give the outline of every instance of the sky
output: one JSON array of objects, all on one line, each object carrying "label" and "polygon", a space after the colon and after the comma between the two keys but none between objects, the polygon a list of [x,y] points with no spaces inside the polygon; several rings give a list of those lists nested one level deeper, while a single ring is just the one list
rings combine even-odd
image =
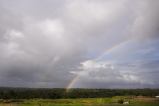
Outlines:
[{"label": "sky", "polygon": [[159,16],[158,12],[159,8],[159,0],[83,0],[0,0],[0,86],[14,87],[53,88],[159,88],[159,20]]}]

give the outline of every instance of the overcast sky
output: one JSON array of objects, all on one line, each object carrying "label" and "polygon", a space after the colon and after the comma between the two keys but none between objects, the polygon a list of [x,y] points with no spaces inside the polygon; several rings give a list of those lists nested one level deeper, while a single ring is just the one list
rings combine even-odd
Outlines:
[{"label": "overcast sky", "polygon": [[86,88],[159,88],[159,12],[159,0],[0,0],[0,86],[23,87],[66,87],[73,88],[71,87]]}]

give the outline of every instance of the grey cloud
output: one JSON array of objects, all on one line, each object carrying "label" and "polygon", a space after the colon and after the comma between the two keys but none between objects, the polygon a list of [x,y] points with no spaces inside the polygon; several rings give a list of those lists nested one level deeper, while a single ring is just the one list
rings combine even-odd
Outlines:
[{"label": "grey cloud", "polygon": [[[31,0],[16,0],[12,1],[6,0],[1,0],[0,3],[0,43],[0,86],[17,86],[40,87],[66,87],[73,78],[74,80],[74,75],[70,73],[72,71],[77,72],[81,71],[79,68],[82,62],[92,59],[91,55],[95,55],[92,57],[97,57],[105,51],[120,43],[128,40],[137,39],[143,40],[158,36],[158,16],[157,12],[159,4],[157,0],[152,1],[148,0],[134,1],[123,0],[119,1],[112,0],[92,0],[94,1],[86,0]],[[109,70],[105,71],[104,70],[91,72],[90,79],[85,78],[90,76],[83,76],[88,84],[78,81],[77,85],[80,87],[86,87],[87,84],[91,87],[94,87],[101,85],[101,87],[108,87],[122,85],[126,87],[128,82],[121,80],[121,82],[116,82],[118,77],[122,77],[118,68],[115,72]],[[103,81],[97,78],[102,77],[100,76],[107,77],[112,81],[107,81],[106,85],[104,84],[106,80]],[[132,82],[131,84],[136,86],[141,84]],[[127,67],[125,70],[131,69],[133,67]],[[96,83],[92,86],[92,80]],[[153,67],[149,64],[147,68]],[[97,79],[92,76],[96,75]],[[155,79],[151,78],[149,79],[153,80]]]},{"label": "grey cloud", "polygon": [[159,35],[158,36],[159,31],[158,33],[159,25],[158,26],[159,21],[158,23],[159,19],[158,21],[159,15],[157,14],[159,3],[159,1],[156,0],[152,1],[148,0],[144,1],[143,0],[139,1],[139,3],[137,2],[138,3],[136,7],[137,7],[135,12],[136,18],[134,21],[134,25],[132,26],[135,27],[131,29],[133,29],[132,32],[134,35],[146,37],[144,36],[154,37],[158,37]]}]

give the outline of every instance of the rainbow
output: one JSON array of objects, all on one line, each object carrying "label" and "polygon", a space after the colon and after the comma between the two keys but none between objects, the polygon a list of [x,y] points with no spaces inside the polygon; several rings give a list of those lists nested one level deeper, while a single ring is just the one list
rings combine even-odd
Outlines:
[{"label": "rainbow", "polygon": [[[108,53],[116,49],[122,45],[124,45],[130,40],[126,40],[124,41],[123,41],[118,44],[111,47],[106,50],[100,55],[96,58],[94,59],[91,60],[93,61],[97,61],[101,59]],[[77,73],[77,74],[70,82],[66,88],[66,92],[69,92],[70,88],[74,87],[73,86],[78,80],[80,76],[81,75]]]},{"label": "rainbow", "polygon": [[74,79],[70,81],[70,82],[66,88],[66,92],[69,92],[70,88],[72,88],[72,87],[79,78],[80,76],[80,74],[78,74],[73,78]]}]

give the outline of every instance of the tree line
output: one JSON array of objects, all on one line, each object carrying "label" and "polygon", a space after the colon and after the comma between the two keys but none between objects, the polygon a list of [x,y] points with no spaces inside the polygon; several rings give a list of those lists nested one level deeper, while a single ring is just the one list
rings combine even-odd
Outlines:
[{"label": "tree line", "polygon": [[132,96],[130,95],[137,96],[149,96],[153,97],[154,96],[159,95],[159,89],[70,89],[68,92],[66,89],[62,88],[28,88],[15,88],[1,87],[0,90],[0,99],[32,99],[36,98],[47,99],[52,99],[69,98],[90,98],[105,97],[122,96]]}]

